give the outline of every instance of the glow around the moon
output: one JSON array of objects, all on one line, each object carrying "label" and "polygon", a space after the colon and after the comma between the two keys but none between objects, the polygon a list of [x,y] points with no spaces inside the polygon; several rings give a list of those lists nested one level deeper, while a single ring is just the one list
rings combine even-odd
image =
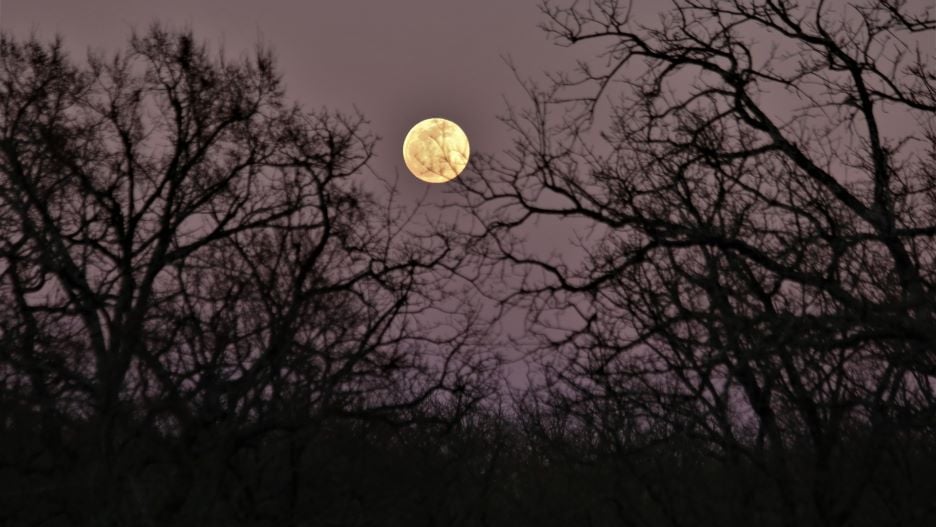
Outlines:
[{"label": "glow around the moon", "polygon": [[403,146],[403,156],[406,166],[417,178],[430,183],[444,183],[457,177],[466,167],[470,153],[469,141],[463,130],[455,123],[442,118],[429,118],[414,125],[406,136]]}]

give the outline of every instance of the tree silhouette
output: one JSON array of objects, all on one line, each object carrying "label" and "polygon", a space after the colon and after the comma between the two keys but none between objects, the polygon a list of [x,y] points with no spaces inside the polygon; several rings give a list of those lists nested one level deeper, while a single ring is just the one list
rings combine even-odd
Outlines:
[{"label": "tree silhouette", "polygon": [[[898,0],[801,4],[788,0],[678,0],[654,26],[640,24],[623,1],[542,3],[545,30],[562,46],[605,45],[601,56],[550,78],[546,86],[524,83],[530,101],[504,118],[515,142],[500,155],[473,154],[469,169],[451,183],[453,208],[425,221],[368,167],[375,140],[362,117],[304,110],[288,100],[269,50],[231,59],[182,32],[158,26],[132,37],[124,52],[73,62],[60,44],[0,37],[0,523],[15,525],[619,525],[914,526],[934,523],[936,383],[936,72],[933,68],[934,15]],[[493,321],[514,307],[529,314],[514,356],[531,347],[529,384],[503,389],[518,370],[502,368]],[[563,231],[577,236],[566,247],[556,242]]]},{"label": "tree silhouette", "polygon": [[[560,6],[545,2],[546,30],[562,43],[604,42],[601,65],[584,60],[576,73],[557,74],[546,88],[526,83],[531,105],[504,118],[517,137],[509,156],[476,160],[477,177],[464,179],[461,195],[483,228],[466,233],[480,262],[512,288],[496,298],[531,310],[531,331],[540,336],[544,394],[532,400],[527,416],[570,421],[558,430],[594,437],[623,477],[640,485],[611,494],[625,514],[618,521],[649,525],[693,525],[753,522],[776,525],[919,524],[934,513],[923,502],[932,485],[913,483],[931,464],[912,465],[934,432],[934,310],[936,98],[931,41],[936,24],[931,14],[914,12],[905,2],[874,1],[834,6],[825,2],[681,0],[652,28],[629,20],[629,5],[611,0]],[[532,223],[558,217],[577,232],[584,262],[544,255],[522,241]]]},{"label": "tree silhouette", "polygon": [[[274,517],[296,521],[297,493],[315,473],[301,462],[313,439],[334,419],[357,418],[406,423],[416,418],[447,419],[478,403],[493,355],[482,350],[479,320],[470,310],[432,315],[450,304],[445,268],[457,266],[445,239],[412,235],[405,210],[363,186],[359,177],[370,158],[374,141],[361,117],[306,112],[286,99],[271,53],[263,49],[236,61],[212,53],[191,34],[157,27],[132,38],[124,54],[92,56],[86,65],[75,65],[58,42],[0,40],[2,128],[0,152],[0,366],[6,430],[24,434],[2,456],[13,470],[2,506],[10,521],[94,521],[102,524],[213,523],[248,519],[275,495]],[[265,470],[279,470],[289,476],[265,481]],[[443,402],[446,414],[429,410]]]}]

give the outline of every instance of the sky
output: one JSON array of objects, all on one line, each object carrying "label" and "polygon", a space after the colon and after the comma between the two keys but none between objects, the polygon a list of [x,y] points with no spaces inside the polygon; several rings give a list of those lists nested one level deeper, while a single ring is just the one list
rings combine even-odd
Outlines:
[{"label": "sky", "polygon": [[[458,123],[468,134],[474,151],[496,152],[509,143],[509,135],[495,117],[505,110],[505,99],[522,104],[521,88],[503,57],[510,55],[524,76],[541,78],[543,72],[572,64],[572,51],[553,45],[537,26],[543,20],[536,0],[319,0],[307,1],[285,0],[0,0],[0,28],[21,37],[33,33],[46,38],[60,33],[74,58],[82,58],[89,48],[110,51],[122,49],[133,30],[143,31],[156,20],[174,27],[187,27],[213,46],[223,45],[228,56],[249,53],[259,41],[273,47],[290,97],[311,109],[325,107],[348,112],[359,111],[370,121],[372,131],[381,137],[373,167],[385,175],[399,174],[403,195],[420,196],[428,187],[407,173],[400,154],[403,138],[412,125],[427,117],[445,117]],[[441,192],[442,188],[428,188],[431,193]]]},{"label": "sky", "polygon": [[[48,39],[59,33],[75,59],[84,57],[88,49],[115,51],[124,48],[132,30],[144,31],[157,20],[171,27],[192,29],[198,37],[215,46],[223,46],[229,57],[251,52],[259,41],[274,49],[289,97],[310,109],[328,108],[346,112],[360,111],[370,122],[370,129],[381,138],[371,167],[384,177],[399,177],[401,195],[416,201],[428,191],[430,203],[446,185],[426,185],[407,173],[401,154],[403,138],[412,125],[428,117],[444,117],[457,122],[470,138],[472,152],[498,153],[510,148],[510,134],[496,117],[505,113],[505,100],[522,107],[526,102],[520,85],[503,58],[510,56],[522,78],[543,81],[545,72],[569,71],[578,59],[594,59],[597,49],[557,47],[538,26],[545,20],[539,9],[540,0],[31,0],[0,0],[0,28],[22,38],[32,33]],[[654,26],[659,13],[672,3],[665,0],[633,0],[630,13],[635,21]],[[787,104],[778,98],[772,106],[779,116],[788,111]],[[911,0],[908,4],[916,9],[931,4],[932,0]],[[887,126],[901,126],[900,116],[892,116]],[[572,1],[556,0],[562,6]]]},{"label": "sky", "polygon": [[[402,143],[411,126],[428,117],[444,117],[458,123],[470,139],[472,153],[505,151],[511,143],[510,133],[496,117],[505,113],[507,101],[521,106],[526,102],[520,82],[505,60],[510,57],[521,77],[542,80],[547,71],[568,70],[584,52],[556,46],[538,26],[544,21],[539,0],[87,0],[0,0],[0,29],[23,39],[32,34],[47,40],[59,34],[72,58],[82,60],[89,50],[115,52],[124,49],[133,30],[143,32],[155,21],[173,28],[188,28],[214,48],[223,47],[228,58],[251,53],[259,42],[273,49],[286,86],[287,97],[310,110],[324,108],[346,112],[360,112],[370,123],[370,130],[380,137],[371,168],[384,179],[397,180],[402,200],[412,205],[425,199],[429,203],[441,201],[446,186],[425,184],[409,174],[402,160]],[[553,228],[530,233],[529,241],[548,252],[560,245]],[[505,333],[519,338],[524,332],[523,313],[510,312],[501,321]]]},{"label": "sky", "polygon": [[[525,102],[519,82],[504,60],[509,55],[523,77],[544,80],[544,72],[569,71],[577,59],[594,57],[586,47],[564,48],[554,45],[538,26],[544,19],[537,0],[21,0],[0,0],[0,28],[22,38],[32,33],[44,38],[62,35],[67,50],[77,59],[91,49],[113,52],[124,48],[132,30],[144,31],[157,20],[173,28],[191,28],[199,38],[216,47],[223,46],[229,57],[251,52],[259,41],[274,49],[289,97],[310,109],[326,108],[347,112],[360,111],[371,123],[370,129],[381,138],[371,168],[387,177],[398,175],[401,195],[415,202],[428,192],[430,202],[445,190],[443,185],[428,185],[407,174],[401,154],[403,138],[412,125],[428,117],[445,117],[458,123],[470,137],[472,152],[498,153],[510,148],[510,134],[496,116],[504,114],[506,100],[522,107]],[[658,0],[633,0],[632,17],[644,24],[655,25],[656,14],[671,3]],[[552,228],[540,228],[528,237],[545,250],[568,248]],[[522,320],[516,318],[506,323],[515,336],[522,331]],[[788,109],[779,98],[773,109],[781,115]],[[911,5],[920,7],[930,0],[912,0]]]}]

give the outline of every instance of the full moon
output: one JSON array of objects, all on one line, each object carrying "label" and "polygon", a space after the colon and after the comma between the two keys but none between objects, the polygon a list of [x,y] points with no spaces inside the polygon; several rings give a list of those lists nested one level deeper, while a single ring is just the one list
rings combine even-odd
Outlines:
[{"label": "full moon", "polygon": [[403,145],[403,158],[408,169],[420,180],[431,183],[442,183],[450,181],[459,175],[467,165],[470,151],[468,138],[462,129],[455,123],[442,118],[428,118],[413,126],[406,136]]}]

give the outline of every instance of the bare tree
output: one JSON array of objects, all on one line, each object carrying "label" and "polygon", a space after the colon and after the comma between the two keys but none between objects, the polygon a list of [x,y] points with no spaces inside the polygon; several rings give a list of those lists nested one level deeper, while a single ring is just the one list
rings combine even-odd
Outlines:
[{"label": "bare tree", "polygon": [[[752,510],[761,511],[764,525],[918,524],[933,516],[911,466],[891,480],[907,451],[919,460],[936,424],[933,388],[936,374],[936,244],[936,78],[932,44],[936,23],[933,14],[899,1],[800,4],[789,0],[678,0],[655,27],[629,20],[629,6],[614,0],[601,0],[564,7],[545,2],[546,28],[560,43],[605,42],[601,63],[584,60],[577,72],[556,75],[545,89],[526,83],[531,107],[505,117],[517,139],[508,156],[475,160],[476,177],[465,177],[461,195],[481,226],[465,233],[468,244],[493,276],[504,276],[498,299],[531,310],[531,330],[540,336],[546,403],[585,434],[597,434],[629,477],[641,480],[644,494],[618,494],[635,511],[650,510],[642,524],[696,525],[722,521],[748,522]],[[583,263],[541,254],[522,240],[534,221],[558,218],[581,236],[574,246],[587,255]],[[737,504],[734,517],[719,518],[708,511],[712,502]],[[701,483],[714,474],[725,475],[725,483]]]},{"label": "bare tree", "polygon": [[[187,522],[209,524],[256,514],[273,495],[278,500],[275,515],[293,520],[303,477],[314,477],[314,471],[300,469],[310,438],[328,419],[350,417],[406,423],[442,403],[457,414],[484,398],[492,355],[482,348],[480,318],[468,308],[452,312],[447,268],[458,267],[446,238],[413,235],[408,212],[394,202],[392,189],[375,193],[380,183],[361,185],[374,142],[361,117],[307,112],[287,101],[269,50],[233,60],[212,52],[189,33],[156,28],[132,38],[124,54],[92,56],[85,66],[70,61],[59,43],[0,39],[0,368],[7,415],[22,414],[4,427],[24,433],[38,422],[40,443],[25,459],[7,458],[19,475],[44,473],[56,488],[8,488],[11,518],[78,520],[93,516],[99,524]],[[253,463],[289,474],[270,483],[240,475],[252,453],[274,455]],[[34,510],[27,504],[37,500],[49,506]]]}]

